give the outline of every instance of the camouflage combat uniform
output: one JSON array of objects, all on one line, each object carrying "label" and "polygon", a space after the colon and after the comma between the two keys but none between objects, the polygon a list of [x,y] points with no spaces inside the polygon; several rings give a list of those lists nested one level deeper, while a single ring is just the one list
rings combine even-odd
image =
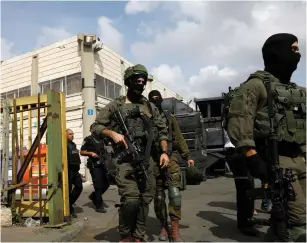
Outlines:
[{"label": "camouflage combat uniform", "polygon": [[[149,210],[149,205],[153,199],[155,191],[155,181],[153,172],[154,166],[152,158],[151,157],[147,166],[148,180],[150,181],[146,183],[145,193],[141,193],[138,186],[135,163],[128,155],[119,161],[115,159],[113,160],[116,166],[115,180],[118,187],[118,191],[121,198],[121,205],[119,209],[119,230],[121,241],[130,241],[130,237],[134,237],[134,241],[143,241],[146,231],[146,222]],[[150,104],[146,98],[142,96],[138,102],[128,103],[125,102],[126,98],[125,96],[121,96],[108,104],[100,111],[91,127],[91,132],[99,136],[105,128],[106,129],[120,133],[119,126],[113,116],[115,109],[119,109],[123,115],[127,114],[137,106],[139,107],[140,114],[132,117],[128,116],[126,120],[126,124],[129,130],[134,132],[133,133],[134,140],[138,140],[144,154],[147,141],[147,131],[145,131],[144,124],[141,118],[142,116],[146,116],[151,119],[156,132],[155,136],[158,137],[158,141],[167,140],[168,136],[168,132],[165,124],[157,108],[152,104]],[[134,70],[138,71],[138,68],[147,72],[144,66],[139,65],[134,66]]]},{"label": "camouflage combat uniform", "polygon": [[181,192],[180,194],[181,185],[180,156],[187,161],[192,159],[191,158],[188,147],[179,127],[175,117],[172,115],[170,115],[168,121],[166,116],[163,112],[162,114],[165,124],[168,124],[169,132],[173,133],[172,134],[172,153],[170,157],[170,161],[167,169],[161,169],[158,165],[159,152],[153,157],[156,162],[156,191],[154,201],[154,206],[156,217],[160,220],[162,228],[160,233],[159,240],[166,240],[167,233],[165,228],[165,224],[167,221],[167,212],[165,200],[166,199],[165,190],[166,188],[168,191],[169,203],[168,208],[169,214],[171,221],[171,236],[174,241],[182,241],[179,234],[179,221],[181,218]]},{"label": "camouflage combat uniform", "polygon": [[[266,161],[266,156],[263,152],[267,146],[262,138],[269,133],[269,125],[266,88],[263,82],[265,75],[269,75],[269,79],[272,85],[273,106],[277,114],[279,162],[281,168],[292,168],[295,180],[292,184],[296,193],[296,201],[289,203],[289,226],[288,230],[293,241],[301,241],[302,238],[305,243],[306,237],[305,231],[306,229],[306,164],[304,156],[306,152],[306,88],[300,87],[292,83],[286,84],[282,84],[277,78],[265,71],[257,71],[247,82],[243,83],[234,97],[230,106],[228,119],[228,134],[232,142],[238,149],[246,147],[255,148],[261,157]],[[274,237],[270,228],[265,241],[272,241]]]}]

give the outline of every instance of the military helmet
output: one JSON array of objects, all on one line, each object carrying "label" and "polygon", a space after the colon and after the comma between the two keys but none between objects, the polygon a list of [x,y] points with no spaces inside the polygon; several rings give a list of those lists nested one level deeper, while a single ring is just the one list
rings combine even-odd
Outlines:
[{"label": "military helmet", "polygon": [[138,64],[131,67],[129,67],[125,70],[124,77],[124,83],[127,87],[129,83],[128,82],[129,78],[130,78],[135,75],[139,74],[143,74],[147,76],[148,76],[148,74],[147,70],[145,66],[141,64]]},{"label": "military helmet", "polygon": [[201,171],[195,166],[193,165],[189,165],[191,166],[187,167],[186,172],[186,177],[187,181],[188,181],[193,184],[198,184],[203,181],[203,175]]}]

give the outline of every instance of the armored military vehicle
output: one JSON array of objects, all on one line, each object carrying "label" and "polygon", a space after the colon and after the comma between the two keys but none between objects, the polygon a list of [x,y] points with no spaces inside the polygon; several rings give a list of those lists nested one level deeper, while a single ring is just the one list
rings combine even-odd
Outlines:
[{"label": "armored military vehicle", "polygon": [[[214,98],[200,99],[194,99],[195,104],[196,106],[194,110],[188,105],[179,100],[172,98],[164,99],[162,105],[163,109],[167,110],[175,116],[182,133],[186,141],[197,168],[203,172],[204,179],[206,179],[208,174],[212,174],[211,172],[218,174],[223,174],[229,170],[224,158],[225,152],[226,150],[225,145],[229,144],[229,140],[226,131],[222,127],[222,119],[223,97],[212,97]],[[182,161],[182,166],[186,165],[186,161]]]},{"label": "armored military vehicle", "polygon": [[205,145],[204,145],[207,157],[207,163],[211,165],[209,169],[211,173],[224,174],[225,172],[229,172],[229,168],[225,160],[225,156],[226,152],[233,150],[233,146],[230,141],[226,131],[224,130],[222,125],[223,121],[222,115],[223,113],[223,104],[224,100],[223,95],[219,97],[203,98],[197,99],[196,97],[194,100],[196,107],[196,111],[201,112],[203,120],[202,120],[204,127],[205,132],[204,139]]}]

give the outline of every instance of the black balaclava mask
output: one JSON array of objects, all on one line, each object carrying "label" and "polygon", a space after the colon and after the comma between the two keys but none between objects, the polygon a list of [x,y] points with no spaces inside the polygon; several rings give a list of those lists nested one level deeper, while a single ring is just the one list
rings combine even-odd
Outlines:
[{"label": "black balaclava mask", "polygon": [[277,78],[283,83],[289,83],[293,72],[297,69],[297,64],[299,63],[301,55],[297,52],[294,52],[291,47],[293,43],[298,41],[297,37],[291,34],[283,33],[273,35],[267,39],[263,46],[262,51],[265,66],[265,70]]},{"label": "black balaclava mask", "polygon": [[[155,104],[155,105],[159,110],[160,112],[164,111],[162,109],[162,102],[163,100],[161,94],[158,90],[152,90],[148,95],[148,97],[149,101]],[[160,98],[156,99],[153,99],[154,96],[158,96]]]},{"label": "black balaclava mask", "polygon": [[[143,74],[136,74],[130,78],[130,80],[127,93],[128,99],[132,102],[136,102],[140,100],[142,96],[142,92],[144,91],[147,80],[147,76]],[[145,81],[141,83],[143,84],[140,84],[136,81],[140,78],[143,78],[144,80]]]}]

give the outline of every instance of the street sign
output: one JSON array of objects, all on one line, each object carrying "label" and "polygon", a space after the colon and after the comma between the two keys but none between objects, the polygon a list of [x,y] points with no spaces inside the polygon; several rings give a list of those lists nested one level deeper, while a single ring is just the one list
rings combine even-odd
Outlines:
[{"label": "street sign", "polygon": [[93,109],[88,109],[88,115],[93,115]]}]

